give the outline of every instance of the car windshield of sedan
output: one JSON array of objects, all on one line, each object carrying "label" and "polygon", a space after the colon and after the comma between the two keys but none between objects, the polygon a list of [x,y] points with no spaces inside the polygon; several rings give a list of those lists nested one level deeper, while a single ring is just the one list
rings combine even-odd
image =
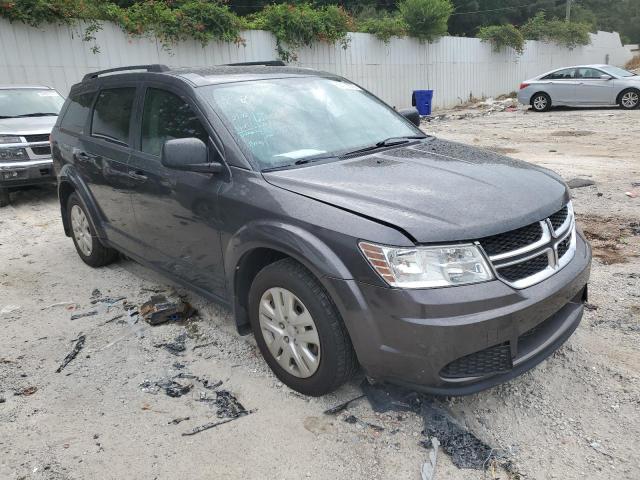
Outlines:
[{"label": "car windshield of sedan", "polygon": [[239,82],[206,87],[201,89],[216,111],[225,118],[239,143],[246,148],[262,170],[284,167],[316,160],[331,160],[344,153],[371,146],[386,139],[425,136],[420,130],[392,109],[359,87],[349,82],[336,79],[310,76]]},{"label": "car windshield of sedan", "polygon": [[49,89],[25,88],[19,89],[0,89],[0,119],[5,118],[31,117],[46,116],[57,116],[64,102],[64,100],[57,91]]},{"label": "car windshield of sedan", "polygon": [[608,66],[600,68],[607,73],[613,75],[620,77],[627,77],[636,76],[636,74],[620,68],[611,66]]}]

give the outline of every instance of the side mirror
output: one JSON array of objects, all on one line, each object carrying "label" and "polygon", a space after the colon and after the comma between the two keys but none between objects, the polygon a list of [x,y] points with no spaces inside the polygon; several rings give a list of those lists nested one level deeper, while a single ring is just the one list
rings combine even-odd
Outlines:
[{"label": "side mirror", "polygon": [[612,76],[607,74],[601,74],[600,77],[600,79],[605,80],[611,80],[612,78]]},{"label": "side mirror", "polygon": [[416,126],[420,127],[420,115],[417,109],[415,108],[406,108],[398,111],[399,114],[403,116],[411,122]]},{"label": "side mirror", "polygon": [[165,167],[177,170],[215,174],[223,171],[223,165],[219,162],[213,161],[209,161],[208,149],[204,142],[197,138],[182,138],[169,140],[164,143],[161,154],[161,162]]}]

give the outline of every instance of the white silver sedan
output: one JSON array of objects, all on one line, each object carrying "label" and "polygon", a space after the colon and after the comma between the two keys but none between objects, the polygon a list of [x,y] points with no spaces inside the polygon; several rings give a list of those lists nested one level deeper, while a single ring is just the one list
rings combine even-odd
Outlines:
[{"label": "white silver sedan", "polygon": [[534,111],[547,111],[553,106],[613,106],[617,105],[625,109],[634,109],[640,104],[640,76],[620,68],[603,64],[566,67],[548,72],[521,83],[518,95],[519,102],[526,105],[531,105]]}]

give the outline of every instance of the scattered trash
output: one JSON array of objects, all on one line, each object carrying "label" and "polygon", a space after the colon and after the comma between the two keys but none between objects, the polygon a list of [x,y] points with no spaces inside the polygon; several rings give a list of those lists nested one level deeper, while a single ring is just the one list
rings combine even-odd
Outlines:
[{"label": "scattered trash", "polygon": [[384,413],[390,411],[412,411],[419,414],[422,401],[422,395],[416,392],[410,391],[403,388],[392,385],[385,385],[371,384],[366,380],[362,382],[361,387],[373,410],[378,413]]},{"label": "scattered trash", "polygon": [[571,179],[566,182],[568,187],[572,189],[582,188],[585,187],[595,185],[595,182],[592,180],[581,178],[576,178],[578,177]]},{"label": "scattered trash", "polygon": [[83,348],[86,339],[85,335],[80,334],[77,339],[75,344],[71,352],[66,356],[61,364],[56,371],[56,373],[60,373],[78,354]]},{"label": "scattered trash", "polygon": [[215,341],[212,341],[207,343],[195,345],[192,349],[193,350],[195,350],[199,348],[202,348],[213,345],[218,345],[217,341],[213,340]]},{"label": "scattered trash", "polygon": [[70,317],[70,320],[75,320],[86,317],[93,316],[98,314],[98,312],[97,310],[94,310],[86,312],[83,313],[75,314]]},{"label": "scattered trash", "polygon": [[150,300],[146,302],[140,307],[139,311],[146,322],[152,325],[156,325],[170,321],[177,321],[190,318],[195,312],[189,303],[180,300],[176,302],[169,301],[165,295],[153,295]]},{"label": "scattered trash", "polygon": [[123,314],[120,314],[116,315],[110,319],[104,322],[103,325],[110,323],[116,320],[120,319],[125,315]]},{"label": "scattered trash", "polygon": [[254,410],[246,410],[245,408],[232,393],[226,390],[215,390],[216,398],[210,398],[204,397],[199,400],[208,403],[217,408],[216,416],[224,420],[207,423],[195,428],[190,431],[182,433],[182,436],[190,436],[218,426],[254,412]]},{"label": "scattered trash", "polygon": [[176,418],[168,422],[168,424],[171,424],[176,425],[184,421],[190,420],[190,417],[179,417],[181,418]]},{"label": "scattered trash", "polygon": [[5,401],[7,400],[3,397],[0,397],[0,404],[7,402]]},{"label": "scattered trash", "polygon": [[594,311],[598,309],[598,306],[595,305],[590,303],[584,303],[584,308],[590,311]]},{"label": "scattered trash", "polygon": [[46,306],[41,308],[41,310],[45,310],[60,306],[68,307],[71,306],[76,307],[77,305],[76,303],[71,301],[66,301],[68,302],[57,302]]},{"label": "scattered trash", "polygon": [[431,441],[432,448],[429,453],[429,460],[423,464],[422,468],[421,473],[422,480],[433,480],[435,473],[437,459],[438,449],[440,444],[437,438],[433,437]]},{"label": "scattered trash", "polygon": [[354,415],[350,415],[346,417],[345,416],[344,420],[346,423],[353,424],[358,424],[362,426],[370,428],[376,432],[380,432],[384,431],[384,427],[377,425],[361,420]]},{"label": "scattered trash", "polygon": [[147,392],[156,394],[160,389],[164,390],[166,395],[175,398],[180,397],[190,392],[193,388],[193,384],[184,385],[179,383],[172,379],[167,380],[163,380],[155,382],[145,381],[139,385]]},{"label": "scattered trash", "polygon": [[173,342],[155,344],[154,347],[158,348],[163,347],[171,353],[175,355],[179,355],[187,349],[185,344],[186,338],[186,333],[183,332],[175,338]]},{"label": "scattered trash", "polygon": [[185,436],[189,436],[197,434],[201,432],[235,420],[235,418],[230,418],[219,421],[208,423],[195,428],[187,432],[184,432],[180,435]]},{"label": "scattered trash", "polygon": [[324,414],[330,415],[338,413],[344,410],[352,403],[356,401],[365,397],[365,394],[361,394],[342,403],[328,409],[324,411]]},{"label": "scattered trash", "polygon": [[631,198],[636,198],[638,195],[638,193],[634,191],[628,191],[624,194]]},{"label": "scattered trash", "polygon": [[126,297],[122,296],[121,297],[111,298],[113,297],[94,298],[90,303],[96,305],[94,304],[101,303],[114,304],[121,301],[126,299]]},{"label": "scattered trash", "polygon": [[91,294],[91,298],[97,298],[102,296],[101,291],[99,289],[95,288],[92,292]]},{"label": "scattered trash", "polygon": [[6,315],[17,312],[21,309],[21,306],[17,305],[13,305],[9,304],[10,305],[7,305],[1,309],[0,310],[0,315]]},{"label": "scattered trash", "polygon": [[29,396],[35,393],[38,389],[36,386],[28,386],[30,387],[25,387],[19,390],[14,392],[15,397],[16,396]]}]

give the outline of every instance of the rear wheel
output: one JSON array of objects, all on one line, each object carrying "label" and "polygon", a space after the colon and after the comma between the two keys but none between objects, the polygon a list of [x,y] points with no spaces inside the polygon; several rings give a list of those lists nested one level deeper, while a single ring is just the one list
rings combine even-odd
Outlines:
[{"label": "rear wheel", "polygon": [[10,198],[9,189],[1,187],[0,188],[0,208],[3,207],[8,206],[10,203]]},{"label": "rear wheel", "polygon": [[89,221],[89,217],[77,194],[73,193],[69,198],[67,204],[67,213],[71,228],[72,238],[78,254],[87,265],[94,267],[98,267],[106,265],[116,260],[118,256],[118,252],[116,250],[106,247],[100,242],[92,225]]},{"label": "rear wheel", "polygon": [[277,377],[291,388],[306,395],[319,396],[332,391],[348,380],[357,371],[357,361],[348,334],[337,309],[320,283],[307,269],[292,259],[284,259],[267,266],[258,273],[252,285],[249,296],[250,319],[257,343],[265,360]]},{"label": "rear wheel", "polygon": [[621,108],[626,109],[633,109],[637,108],[640,103],[640,91],[635,89],[626,89],[620,93],[619,100],[619,104]]},{"label": "rear wheel", "polygon": [[541,112],[548,111],[551,107],[551,99],[548,94],[541,92],[535,94],[531,99],[531,105],[534,111]]}]

